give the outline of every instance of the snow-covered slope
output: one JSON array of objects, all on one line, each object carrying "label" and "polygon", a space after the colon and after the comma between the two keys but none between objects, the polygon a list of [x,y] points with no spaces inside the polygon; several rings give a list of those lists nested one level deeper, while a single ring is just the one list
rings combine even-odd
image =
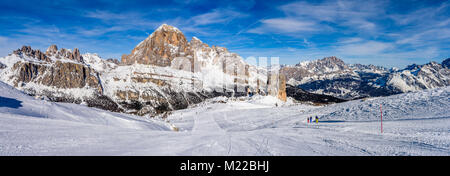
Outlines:
[{"label": "snow-covered slope", "polygon": [[[175,111],[165,120],[169,123],[139,117],[108,112],[79,105],[60,103],[55,103],[34,99],[4,84],[0,84],[0,96],[2,100],[0,106],[0,155],[439,155],[450,156],[450,133],[448,129],[450,122],[448,87],[367,100],[358,100],[327,106],[314,106],[284,102],[271,97],[257,96],[250,98],[239,98],[217,97],[195,105],[190,108]],[[380,133],[379,108],[380,102],[384,108],[383,133]],[[317,114],[320,118],[319,123],[306,123],[306,118]]]},{"label": "snow-covered slope", "polygon": [[45,121],[51,120],[81,123],[89,125],[99,125],[113,127],[137,129],[158,130],[170,130],[170,125],[159,121],[147,119],[141,117],[120,113],[115,113],[107,111],[76,104],[66,103],[57,103],[30,96],[0,81],[0,97],[1,101],[0,106],[0,116],[3,117],[32,118],[39,118]]},{"label": "snow-covered slope", "polygon": [[361,121],[376,121],[380,120],[380,105],[381,105],[384,120],[395,120],[416,119],[433,118],[450,117],[450,112],[447,110],[450,109],[450,87],[442,87],[444,88],[429,89],[421,91],[401,94],[384,97],[369,98],[351,101],[343,103],[330,105],[313,113],[319,115],[321,120]]}]

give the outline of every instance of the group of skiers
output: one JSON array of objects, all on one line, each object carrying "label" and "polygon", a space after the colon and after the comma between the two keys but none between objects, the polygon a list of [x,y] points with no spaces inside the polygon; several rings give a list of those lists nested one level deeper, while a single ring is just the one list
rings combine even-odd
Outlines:
[{"label": "group of skiers", "polygon": [[[312,116],[311,116],[307,118],[307,123],[313,123],[313,121]],[[317,123],[318,123],[318,118],[319,120],[318,116],[316,116],[314,122]]]}]

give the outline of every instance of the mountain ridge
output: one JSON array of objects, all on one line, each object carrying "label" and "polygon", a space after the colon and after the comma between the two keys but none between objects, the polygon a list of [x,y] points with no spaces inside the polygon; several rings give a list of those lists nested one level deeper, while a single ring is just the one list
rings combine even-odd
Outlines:
[{"label": "mountain ridge", "polygon": [[329,95],[347,100],[368,97],[384,96],[414,91],[426,89],[446,86],[450,85],[450,72],[447,65],[449,59],[444,60],[441,64],[433,61],[422,65],[412,64],[402,69],[388,69],[381,66],[357,64],[346,64],[340,59],[334,56],[312,61],[302,62],[298,64],[289,66],[284,66],[280,71],[287,76],[288,83],[303,89],[309,92],[313,93]]},{"label": "mountain ridge", "polygon": [[143,41],[138,44],[129,55],[124,56],[124,60],[102,59],[98,55],[87,53],[82,55],[76,47],[73,51],[52,45],[44,52],[25,46],[0,59],[1,66],[0,75],[0,80],[19,89],[33,96],[48,98],[53,101],[76,103],[114,111],[144,115],[148,114],[155,115],[173,110],[182,109],[210,98],[218,96],[244,96],[251,94],[273,95],[286,102],[284,79],[278,80],[282,75],[274,77],[275,81],[268,81],[269,75],[279,75],[279,72],[273,72],[247,64],[238,54],[228,52],[227,48],[206,45],[195,37],[188,43],[183,33],[174,27],[164,24],[157,29]]},{"label": "mountain ridge", "polygon": [[87,53],[81,54],[79,49],[58,49],[57,45],[52,45],[44,52],[25,46],[0,59],[0,80],[30,95],[55,101],[82,104],[111,111],[153,116],[173,110],[183,109],[212,97],[223,96],[231,97],[246,96],[257,94],[274,96],[284,101],[291,97],[299,101],[309,101],[315,103],[331,103],[367,97],[382,96],[445,86],[450,84],[449,58],[440,63],[433,62],[422,65],[411,65],[404,69],[388,69],[379,66],[358,64],[348,64],[334,56],[312,61],[301,62],[296,65],[278,67],[260,67],[248,64],[238,54],[229,52],[225,47],[211,46],[193,36],[189,42],[178,28],[163,24],[144,40],[135,46],[131,53],[123,56],[121,61],[114,59],[103,59],[96,54]]}]

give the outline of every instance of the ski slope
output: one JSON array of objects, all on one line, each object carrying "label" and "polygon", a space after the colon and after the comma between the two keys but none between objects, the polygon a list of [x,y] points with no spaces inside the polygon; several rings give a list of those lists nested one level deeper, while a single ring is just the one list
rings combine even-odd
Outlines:
[{"label": "ski slope", "polygon": [[[28,96],[5,84],[0,82],[0,155],[314,155],[450,155],[450,112],[445,110],[450,108],[449,87],[404,94],[394,96],[354,101],[326,106],[314,106],[299,104],[277,102],[274,98],[258,96],[241,100],[219,97],[183,110],[175,111],[166,119],[150,119],[143,117],[109,112],[81,105],[51,102]],[[379,107],[381,103],[384,109],[383,123],[384,133],[380,134]],[[306,124],[306,117],[317,115],[321,118],[318,124]]]}]

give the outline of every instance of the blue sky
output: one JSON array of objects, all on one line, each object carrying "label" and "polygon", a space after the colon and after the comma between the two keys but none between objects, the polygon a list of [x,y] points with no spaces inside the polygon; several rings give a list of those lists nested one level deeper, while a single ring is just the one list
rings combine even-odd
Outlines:
[{"label": "blue sky", "polygon": [[239,54],[245,58],[250,56],[259,57],[279,57],[282,64],[294,64],[304,60],[319,59],[328,56],[336,56],[348,63],[357,63],[402,67],[414,63],[421,64],[433,61],[441,62],[445,58],[450,57],[450,2],[433,0],[419,1],[385,1],[381,0],[369,1],[274,1],[270,0],[258,1],[249,0],[244,1],[176,0],[153,1],[69,0],[40,1],[2,0],[0,4],[0,55],[4,56],[23,45],[28,45],[45,51],[49,45],[54,44],[64,48],[79,48],[81,52],[94,52],[105,58],[119,58],[123,54],[129,54],[134,47],[160,25],[164,23],[175,26],[181,30],[189,40],[194,35],[207,44],[227,47],[231,51]]}]

